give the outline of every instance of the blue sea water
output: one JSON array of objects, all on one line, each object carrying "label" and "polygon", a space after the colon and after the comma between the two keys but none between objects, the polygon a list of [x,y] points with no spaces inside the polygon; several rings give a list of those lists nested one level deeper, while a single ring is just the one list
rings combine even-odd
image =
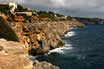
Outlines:
[{"label": "blue sea water", "polygon": [[104,69],[104,25],[86,25],[85,27],[81,28],[72,28],[70,33],[69,31],[65,36],[66,37],[61,38],[65,41],[65,44],[63,48],[58,48],[49,52],[48,55],[44,55],[44,56],[37,57],[38,60],[43,61],[47,61],[58,66],[62,69]]}]

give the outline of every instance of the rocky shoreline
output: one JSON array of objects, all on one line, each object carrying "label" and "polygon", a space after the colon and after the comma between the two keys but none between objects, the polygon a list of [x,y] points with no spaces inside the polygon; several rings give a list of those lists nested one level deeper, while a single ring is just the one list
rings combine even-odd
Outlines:
[{"label": "rocky shoreline", "polygon": [[60,68],[54,65],[53,65],[50,63],[43,61],[44,62],[40,62],[36,60],[34,62],[29,59],[28,57],[28,53],[25,49],[25,46],[17,42],[9,41],[8,41],[4,39],[0,39],[0,69],[60,69]]},{"label": "rocky shoreline", "polygon": [[[38,55],[42,55],[49,52],[49,51],[54,49],[57,48],[64,46],[64,41],[60,38],[63,36],[68,32],[69,32],[71,27],[83,27],[84,25],[79,22],[71,17],[66,16],[56,13],[49,11],[50,12],[42,11],[35,11],[27,8],[23,8],[21,5],[13,5],[13,7],[9,8],[7,3],[6,5],[1,6],[2,10],[0,10],[0,12],[2,12],[0,15],[0,69],[61,69],[57,66],[50,64],[52,63],[45,62],[47,61],[39,62],[38,60],[32,61],[33,60],[29,59],[29,55],[34,55],[32,56]],[[17,8],[15,8],[15,6],[19,7]],[[11,9],[13,9],[12,13],[11,10]],[[4,14],[3,10],[4,11],[6,12]],[[4,7],[7,6],[6,8]],[[7,8],[9,9],[6,9]]]},{"label": "rocky shoreline", "polygon": [[[65,33],[66,33],[71,30],[69,29],[73,26],[76,26],[81,27],[85,25],[78,23],[80,22],[74,21],[67,21],[65,22],[60,22],[48,23],[28,24],[23,25],[23,27],[25,30],[26,31],[31,31],[31,32],[33,35],[37,33],[40,33],[41,31],[45,34],[44,35],[41,33],[42,35],[37,37],[33,36],[30,37],[33,39],[39,41],[40,46],[38,47],[40,48],[34,48],[34,47],[30,50],[30,54],[34,55],[38,55],[42,54],[41,55],[48,52],[49,50],[54,49],[60,47],[62,47],[64,45],[64,41],[61,40],[61,37],[65,35]],[[11,68],[20,69],[60,69],[60,68],[49,63],[44,61],[43,62],[35,61],[33,63],[33,61],[29,59],[28,54],[28,52],[26,46],[23,44],[17,43],[19,42],[8,41],[4,39],[0,39],[0,61],[1,59],[0,64],[0,68],[3,69],[13,69]]]},{"label": "rocky shoreline", "polygon": [[[43,55],[44,53],[48,53],[49,51],[50,50],[61,47],[64,45],[64,41],[60,39],[62,38],[61,37],[65,35],[69,30],[70,32],[70,28],[72,27],[76,27],[76,26],[80,27],[85,26],[77,21],[73,20],[74,21],[64,21],[60,22],[62,21],[58,22],[49,22],[35,23],[30,23],[24,24],[22,25],[22,29],[23,33],[24,33],[26,34],[22,37],[25,37],[27,40],[27,47],[29,47],[29,53],[32,55]],[[19,31],[18,28],[17,30]]]}]

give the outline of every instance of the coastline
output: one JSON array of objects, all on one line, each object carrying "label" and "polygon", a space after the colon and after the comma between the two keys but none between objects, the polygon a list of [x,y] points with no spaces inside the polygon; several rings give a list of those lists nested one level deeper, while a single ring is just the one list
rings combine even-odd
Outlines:
[{"label": "coastline", "polygon": [[[43,68],[44,65],[48,65],[47,68],[50,68],[59,69],[59,67],[53,65],[47,62],[43,62],[45,61],[41,62],[37,61],[38,60],[34,61],[31,61],[28,56],[28,52],[27,52],[24,44],[23,43],[24,46],[20,45],[21,48],[18,48],[20,46],[16,46],[16,43],[12,41],[13,43],[13,44],[12,46],[12,43],[9,43],[9,41],[6,41],[6,40],[1,42],[4,44],[7,42],[8,42],[11,46],[9,49],[8,47],[10,45],[5,45],[7,46],[7,50],[10,49],[12,50],[12,52],[14,52],[12,55],[11,52],[11,51],[7,51],[9,52],[8,53],[10,52],[11,53],[6,55],[7,54],[3,54],[3,55],[8,57],[9,58],[8,60],[6,61],[9,62],[9,60],[11,58],[10,56],[10,58],[9,57],[9,55],[13,56],[14,58],[15,56],[14,61],[18,61],[18,59],[24,60],[27,59],[29,59],[25,62],[28,63],[30,63],[26,66],[22,66],[19,68],[18,67],[17,65],[17,69],[28,69],[34,68],[35,69],[36,66],[36,69],[38,69],[39,65],[40,66]],[[69,31],[72,26],[70,24],[71,22],[67,23],[56,23],[55,27],[57,27],[52,30],[55,30],[56,29],[55,33],[57,31],[59,33],[61,34],[57,34],[59,37],[61,41],[61,37],[65,35],[65,33]],[[52,28],[53,28],[51,24],[49,27],[48,27],[47,26],[46,28],[43,24],[42,27],[45,27],[46,29],[47,31],[47,28],[49,28],[49,29]],[[19,54],[19,51],[20,52],[23,53],[25,52],[23,51],[25,51],[27,55],[23,54]],[[64,29],[61,27],[60,26],[57,30],[58,25],[59,27],[60,25],[64,27],[66,29]],[[24,65],[25,63],[21,63],[25,61],[20,61],[20,64]],[[8,66],[8,68],[9,69],[14,65],[11,63],[11,67]],[[14,44],[17,48],[16,47],[16,49],[12,47]],[[56,45],[57,46],[52,49],[54,49],[58,47],[61,47]],[[76,23],[77,23],[77,20],[76,22],[75,24],[71,24],[75,26]],[[6,69],[2,67],[4,66],[0,66],[1,68]],[[62,44],[61,46],[62,48],[64,44]],[[1,56],[3,50],[1,52],[0,50],[1,55],[0,53]],[[79,27],[81,25],[76,25],[77,26]],[[16,57],[19,55],[20,55],[20,57]],[[5,51],[4,47],[3,46],[4,51]],[[23,56],[26,58],[21,57]],[[9,65],[7,64],[9,63],[4,63],[6,64]],[[46,24],[49,25],[49,23]],[[40,27],[41,27],[41,25],[39,25]],[[48,50],[47,53],[49,50],[48,48]],[[27,67],[29,68],[24,68]],[[55,38],[54,36],[53,38]],[[2,46],[4,45],[2,45],[0,45]],[[18,53],[17,55],[16,53],[17,53]],[[5,61],[4,59],[3,61]],[[10,62],[11,61],[12,61],[11,59]],[[18,64],[17,62],[16,64]],[[63,31],[65,32],[62,32]],[[22,52],[21,51],[22,49]]]},{"label": "coastline", "polygon": [[[66,16],[59,14],[56,16],[54,16],[58,13],[50,12],[38,11],[32,11],[27,9],[26,11],[30,13],[30,12],[34,14],[30,15],[27,14],[29,13],[21,12],[22,13],[15,12],[17,11],[25,11],[23,10],[27,8],[23,8],[20,10],[20,7],[19,7],[13,12],[8,12],[2,13],[0,17],[1,21],[0,23],[1,25],[1,37],[2,39],[0,39],[0,59],[2,60],[0,66],[1,69],[13,69],[11,68],[20,69],[50,69],[61,69],[57,66],[53,65],[50,63],[43,61],[44,62],[40,62],[37,60],[33,61],[29,59],[29,55],[34,55],[32,56],[39,55],[43,55],[51,50],[58,48],[62,48],[63,47],[65,43],[61,38],[68,32],[69,32],[72,27],[82,27],[85,25],[83,24],[82,24],[76,20],[70,17],[70,15],[67,19]],[[3,10],[8,10],[4,8]],[[12,35],[11,37],[9,36],[10,34]],[[2,31],[2,30],[6,30],[4,31]],[[14,41],[12,40],[15,39]],[[33,13],[35,12],[35,14]],[[6,37],[5,35],[6,33]]]}]

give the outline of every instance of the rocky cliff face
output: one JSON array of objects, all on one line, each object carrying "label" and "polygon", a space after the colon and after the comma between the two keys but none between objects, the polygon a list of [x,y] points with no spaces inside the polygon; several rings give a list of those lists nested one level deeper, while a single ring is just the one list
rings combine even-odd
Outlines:
[{"label": "rocky cliff face", "polygon": [[62,47],[64,45],[64,41],[60,39],[62,38],[61,37],[65,35],[66,32],[70,31],[70,27],[73,26],[83,26],[83,24],[78,23],[80,22],[74,21],[65,21],[61,22],[57,22],[43,23],[37,23],[27,24],[23,25],[23,32],[25,33],[29,33],[24,35],[27,39],[28,37],[28,44],[31,45],[30,50],[30,54],[34,55],[38,54],[38,55],[46,53],[50,50],[60,47]]},{"label": "rocky cliff face", "polygon": [[57,66],[53,65],[52,64],[45,61],[41,62],[40,62],[36,60],[34,61],[34,65],[33,69],[61,69]]},{"label": "rocky cliff face", "polygon": [[44,61],[45,62],[40,62],[35,60],[34,62],[29,59],[28,57],[28,53],[25,48],[25,46],[17,42],[9,41],[8,41],[4,39],[0,39],[0,69],[60,69],[60,68],[49,63]]},{"label": "rocky cliff face", "polygon": [[21,17],[19,17],[17,18],[16,16],[16,21],[12,23],[8,23],[10,24],[12,28],[15,32],[18,38],[20,43],[25,44],[25,48],[29,51],[30,54],[35,55],[41,55],[48,52],[48,51],[56,48],[61,47],[64,45],[64,41],[60,39],[62,38],[61,37],[65,35],[65,32],[66,34],[69,30],[70,32],[70,27],[74,26],[74,27],[78,26],[82,27],[80,26],[84,26],[84,25],[73,19],[74,20],[69,21],[65,20],[66,21],[60,21],[54,22],[50,21],[52,22],[46,21],[40,22],[36,23],[38,22],[33,23],[35,20],[31,20],[34,21],[30,23],[31,22],[26,23],[23,21],[19,19],[19,20],[17,19]]},{"label": "rocky cliff face", "polygon": [[104,24],[104,19],[96,18],[86,18],[76,17],[74,18],[80,22],[80,23],[87,24]]},{"label": "rocky cliff face", "polygon": [[[65,35],[69,30],[70,32],[70,27],[74,26],[74,27],[78,26],[79,27],[84,26],[84,25],[75,20],[74,21],[71,17],[71,21],[68,21],[67,18],[63,18],[62,16],[64,16],[59,14],[57,16],[52,12],[48,12],[41,11],[37,13],[40,15],[29,16],[23,15],[25,14],[18,15],[14,13],[5,15],[5,18],[4,16],[2,17],[4,18],[0,17],[0,38],[5,38],[5,39],[0,39],[0,69],[60,69],[60,68],[56,66],[44,61],[42,62],[36,61],[32,62],[28,57],[28,53],[34,55],[41,55],[48,52],[50,50],[61,47],[64,45],[64,41],[60,39],[62,38],[61,37]],[[23,12],[24,8],[20,9],[22,10],[16,9]],[[19,41],[21,43],[13,42],[13,41]],[[10,40],[12,40],[11,42]]]},{"label": "rocky cliff face", "polygon": [[25,27],[26,27],[25,32],[27,28],[27,31],[32,31],[30,35],[29,36],[31,40],[34,40],[31,42],[35,42],[32,44],[32,48],[30,52],[31,53],[35,55],[36,54],[42,54],[46,53],[50,50],[58,47],[62,47],[64,45],[64,41],[61,40],[61,36],[62,36],[69,30],[69,26],[67,22],[62,23],[64,22],[60,23],[47,23],[37,24],[33,24],[29,25],[31,24],[26,24]]},{"label": "rocky cliff face", "polygon": [[25,46],[16,42],[10,41],[8,41],[4,39],[0,39],[0,69],[32,69],[33,68],[33,64],[32,61],[30,61],[29,57],[28,59],[28,54],[25,49],[24,47]]}]

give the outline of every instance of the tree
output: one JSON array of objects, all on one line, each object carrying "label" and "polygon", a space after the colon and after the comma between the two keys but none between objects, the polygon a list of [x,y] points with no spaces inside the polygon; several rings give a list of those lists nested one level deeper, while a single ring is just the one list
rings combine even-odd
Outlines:
[{"label": "tree", "polygon": [[28,9],[23,7],[24,6],[18,5],[16,10],[14,11],[19,12],[23,12],[28,11]]},{"label": "tree", "polygon": [[7,5],[0,5],[0,12],[6,14],[8,14],[9,10],[9,6]]},{"label": "tree", "polygon": [[73,19],[70,15],[69,17],[68,15],[67,20],[72,20]]}]

